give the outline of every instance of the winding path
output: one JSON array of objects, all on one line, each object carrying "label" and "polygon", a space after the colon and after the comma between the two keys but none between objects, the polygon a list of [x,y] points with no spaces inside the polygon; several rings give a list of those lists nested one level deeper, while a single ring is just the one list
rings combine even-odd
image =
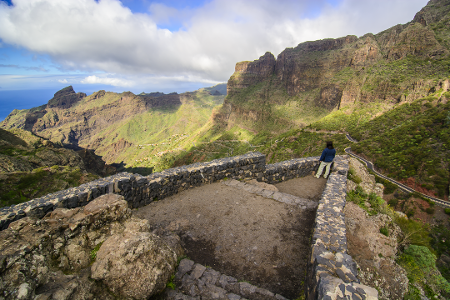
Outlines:
[{"label": "winding path", "polygon": [[[364,163],[366,164],[366,166],[378,176],[396,185],[401,189],[407,192],[413,193],[416,192],[423,196],[424,197],[436,203],[441,206],[446,208],[450,208],[450,203],[447,201],[441,199],[426,195],[415,190],[403,184],[398,182],[393,179],[386,176],[378,172],[374,169],[373,163],[351,152],[351,147],[347,147],[344,151],[351,156],[352,156],[360,160]],[[350,142],[357,143],[358,141],[353,138],[347,133],[346,132],[346,137]]]}]

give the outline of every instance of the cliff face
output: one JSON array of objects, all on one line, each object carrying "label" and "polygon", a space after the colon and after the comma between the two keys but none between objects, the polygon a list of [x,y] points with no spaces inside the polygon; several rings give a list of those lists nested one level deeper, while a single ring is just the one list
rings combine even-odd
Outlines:
[{"label": "cliff face", "polygon": [[[235,72],[228,81],[228,93],[222,113],[216,117],[221,120],[237,120],[242,116],[255,115],[252,121],[268,121],[261,119],[269,104],[272,116],[282,106],[291,105],[295,101],[297,107],[307,106],[328,111],[359,103],[369,103],[377,101],[383,101],[390,105],[427,96],[431,90],[439,90],[450,73],[448,66],[450,59],[449,51],[450,47],[450,2],[442,0],[433,0],[417,14],[410,23],[393,27],[375,35],[370,33],[360,37],[352,36],[301,43],[296,48],[287,48],[276,58],[269,52],[252,62],[241,62],[236,64]],[[287,123],[293,121],[285,117]]]}]

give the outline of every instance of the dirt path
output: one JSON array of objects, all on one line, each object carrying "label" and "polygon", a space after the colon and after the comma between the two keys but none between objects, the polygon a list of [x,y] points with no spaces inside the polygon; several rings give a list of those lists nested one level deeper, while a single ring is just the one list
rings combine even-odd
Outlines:
[{"label": "dirt path", "polygon": [[[310,248],[309,243],[315,215],[315,211],[299,209],[297,206],[285,204],[219,183],[215,183],[183,192],[134,211],[135,216],[148,219],[153,230],[170,230],[177,233],[180,237],[187,256],[192,260],[226,274],[282,295],[290,299],[296,299],[303,292],[307,262]],[[277,184],[280,192],[287,193],[317,201],[322,193],[326,180],[309,176]]]}]

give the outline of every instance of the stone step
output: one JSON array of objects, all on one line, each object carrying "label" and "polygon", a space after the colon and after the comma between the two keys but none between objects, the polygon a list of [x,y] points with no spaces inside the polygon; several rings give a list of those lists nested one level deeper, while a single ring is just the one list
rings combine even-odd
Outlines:
[{"label": "stone step", "polygon": [[230,180],[222,181],[222,184],[244,190],[250,193],[259,195],[266,198],[273,199],[280,202],[293,205],[296,205],[302,209],[317,209],[318,203],[314,201],[308,199],[297,197],[293,195],[263,188],[259,186],[243,182],[233,179]]},{"label": "stone step", "polygon": [[226,275],[188,259],[182,259],[176,272],[174,282],[177,288],[175,289],[166,288],[164,295],[164,299],[169,300],[208,300],[212,299],[227,300],[288,300],[279,294],[275,294],[267,290],[255,286],[247,282],[239,282],[236,278]]}]

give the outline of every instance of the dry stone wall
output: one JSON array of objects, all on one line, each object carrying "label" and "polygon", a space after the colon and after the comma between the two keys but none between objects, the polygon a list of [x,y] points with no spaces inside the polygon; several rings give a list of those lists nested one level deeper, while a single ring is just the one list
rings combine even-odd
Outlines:
[{"label": "dry stone wall", "polygon": [[[159,200],[185,190],[227,178],[242,180],[254,179],[268,183],[275,183],[298,177],[309,175],[316,171],[318,167],[318,157],[295,159],[269,165],[265,165],[265,155],[258,152],[252,152],[244,155],[214,160],[210,162],[194,164],[170,169],[144,177],[137,174],[121,173],[49,195],[20,204],[0,209],[0,230],[6,229],[11,222],[26,217],[34,217],[41,218],[51,211],[57,208],[73,208],[86,205],[92,200],[104,194],[113,193],[122,195],[128,203],[129,207],[134,208],[145,206],[155,200]],[[307,299],[378,299],[377,291],[370,287],[361,285],[357,277],[357,272],[354,261],[347,253],[347,247],[344,210],[345,205],[348,164],[348,156],[338,156],[335,160],[333,167],[317,209],[313,236],[306,291]]]},{"label": "dry stone wall", "polygon": [[310,260],[308,266],[306,291],[308,300],[319,299],[329,300],[346,299],[364,299],[371,300],[378,299],[378,293],[376,289],[361,284],[357,276],[357,271],[356,264],[347,252],[347,245],[345,221],[344,209],[346,202],[346,189],[348,168],[348,159],[345,157],[337,157],[318,206],[316,213],[315,225],[313,233]]},{"label": "dry stone wall", "polygon": [[0,230],[6,229],[11,222],[26,217],[33,217],[42,218],[49,212],[57,208],[72,208],[84,206],[92,200],[104,194],[111,193],[122,195],[128,203],[130,208],[135,208],[144,206],[155,200],[159,200],[187,189],[221,180],[225,178],[248,179],[263,178],[265,169],[265,155],[258,152],[254,152],[239,156],[217,159],[210,162],[200,163],[169,169],[145,177],[138,174],[122,173],[90,182],[79,186],[51,194],[16,205],[0,208]]}]

